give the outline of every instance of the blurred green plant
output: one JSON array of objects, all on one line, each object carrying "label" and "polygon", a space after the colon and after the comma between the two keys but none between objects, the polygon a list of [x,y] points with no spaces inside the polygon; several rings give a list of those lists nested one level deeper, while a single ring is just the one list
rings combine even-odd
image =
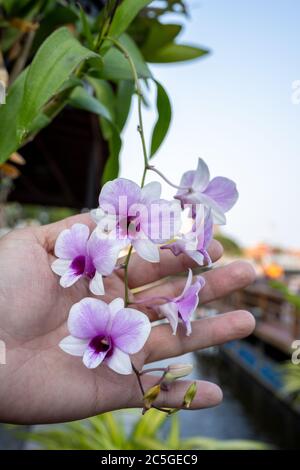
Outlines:
[{"label": "blurred green plant", "polygon": [[283,296],[285,300],[295,307],[295,310],[299,315],[300,311],[300,296],[291,292],[287,285],[280,281],[274,280],[273,280],[269,282],[270,287],[271,287],[280,292]]},{"label": "blurred green plant", "polygon": [[101,131],[108,144],[110,154],[103,176],[103,182],[117,177],[119,170],[119,156],[122,145],[122,131],[127,120],[133,95],[135,91],[132,74],[128,60],[106,37],[117,39],[124,47],[133,61],[139,78],[143,81],[147,90],[152,80],[157,89],[156,109],[158,114],[150,145],[150,156],[155,155],[168,131],[171,119],[171,105],[166,91],[153,77],[147,63],[166,63],[191,60],[207,54],[208,50],[191,45],[179,44],[177,39],[182,29],[182,24],[166,22],[164,16],[171,13],[187,16],[188,12],[184,1],[174,0],[123,0],[91,1],[83,0],[79,2],[58,0],[0,0],[0,68],[3,76],[9,80],[6,104],[0,107],[0,164],[4,162],[52,121],[67,104],[99,115]]},{"label": "blurred green plant", "polygon": [[[237,440],[230,440],[224,441],[202,437],[181,438],[178,416],[174,414],[170,417],[152,408],[146,414],[135,421],[129,433],[126,432],[122,416],[123,412],[106,413],[83,421],[69,423],[60,427],[52,426],[38,432],[29,432],[29,440],[37,444],[40,448],[52,450],[167,450],[225,450],[229,449],[242,450],[262,450],[269,447],[265,444],[253,441]],[[170,424],[166,436],[162,437],[162,428],[168,420]],[[28,440],[28,434],[23,434]]]},{"label": "blurred green plant", "polygon": [[[295,404],[298,405],[300,404],[300,364],[294,364],[290,361],[285,363],[279,367],[279,371],[281,375],[284,384],[281,391],[284,395],[289,395]],[[300,315],[300,296],[291,292],[287,285],[280,281],[273,280],[269,282],[270,287],[276,290],[282,294],[285,300],[295,308],[294,310],[296,314]]]},{"label": "blurred green plant", "polygon": [[221,243],[224,249],[224,252],[229,255],[238,256],[242,255],[243,252],[241,247],[240,247],[236,241],[220,233],[216,233],[214,237],[217,240]]},{"label": "blurred green plant", "polygon": [[294,364],[290,362],[286,362],[285,364],[280,367],[280,372],[281,372],[284,385],[282,389],[283,394],[289,395],[293,401],[296,405],[300,405],[300,364]]}]

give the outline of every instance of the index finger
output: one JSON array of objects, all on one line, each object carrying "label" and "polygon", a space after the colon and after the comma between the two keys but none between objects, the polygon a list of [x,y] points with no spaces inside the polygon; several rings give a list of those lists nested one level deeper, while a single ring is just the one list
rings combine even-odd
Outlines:
[{"label": "index finger", "polygon": [[[128,271],[128,282],[131,289],[143,286],[161,279],[168,276],[185,272],[190,268],[194,268],[198,266],[191,258],[184,254],[176,256],[169,250],[161,250],[160,255],[160,263],[150,263],[144,260],[135,253],[131,256]],[[214,263],[216,261],[222,256],[223,252],[222,246],[217,240],[212,240],[208,250],[211,258]],[[121,270],[118,274],[123,278],[124,274]]]}]

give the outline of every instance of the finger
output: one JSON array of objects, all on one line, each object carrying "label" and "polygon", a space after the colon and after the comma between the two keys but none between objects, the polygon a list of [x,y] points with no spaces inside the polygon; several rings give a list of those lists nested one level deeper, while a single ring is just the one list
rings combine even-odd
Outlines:
[{"label": "finger", "polygon": [[47,252],[52,252],[57,238],[61,231],[70,228],[73,224],[78,223],[84,224],[88,226],[92,231],[95,227],[95,224],[92,219],[89,213],[83,213],[85,214],[80,214],[69,217],[57,222],[39,227],[37,230],[37,235],[40,241],[45,248]]},{"label": "finger", "polygon": [[187,336],[182,324],[179,325],[176,335],[172,335],[170,325],[160,325],[153,328],[146,349],[147,357],[146,362],[152,362],[168,358],[177,356],[200,349],[225,343],[237,339],[243,338],[251,334],[255,326],[255,320],[251,313],[244,311],[234,311],[213,317],[197,320],[192,323],[192,334]]},{"label": "finger", "polygon": [[[206,282],[199,296],[201,304],[203,304],[220,298],[234,291],[245,287],[254,282],[256,275],[254,269],[248,262],[242,261],[236,261],[226,266],[217,268],[202,274]],[[171,298],[176,297],[181,294],[186,282],[186,278],[179,278],[170,280],[158,286],[150,288],[136,294],[135,299],[140,302],[145,298],[145,305],[147,305],[146,299],[157,296]],[[143,310],[143,306],[142,304],[138,307]]]},{"label": "finger", "polygon": [[[160,263],[150,263],[140,258],[137,254],[133,254],[130,260],[128,272],[128,280],[130,289],[142,286],[149,283],[154,282],[164,277],[180,273],[185,272],[190,268],[196,267],[198,266],[191,258],[184,254],[182,254],[176,257],[170,250],[160,250]],[[213,262],[217,261],[223,255],[223,249],[221,245],[218,241],[214,240],[211,243],[208,251]],[[124,276],[124,273],[120,272],[120,276]]]},{"label": "finger", "polygon": [[[223,395],[221,389],[216,385],[212,383],[204,381],[189,381],[186,380],[182,381],[178,381],[172,384],[169,391],[161,391],[154,403],[155,406],[165,408],[182,408],[184,396],[188,388],[192,382],[196,382],[197,386],[197,391],[189,409],[199,409],[212,407],[218,405],[222,401]],[[143,387],[146,390],[157,384],[158,378],[149,374],[145,374],[142,378]],[[140,389],[136,386],[132,407],[143,407],[142,393]]]}]

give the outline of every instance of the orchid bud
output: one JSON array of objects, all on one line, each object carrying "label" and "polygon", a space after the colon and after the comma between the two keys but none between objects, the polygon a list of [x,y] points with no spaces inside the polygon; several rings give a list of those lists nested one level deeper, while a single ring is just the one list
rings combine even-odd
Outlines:
[{"label": "orchid bud", "polygon": [[193,382],[188,388],[184,396],[183,405],[182,403],[183,408],[190,408],[190,406],[196,395],[197,391],[197,383],[195,382]]},{"label": "orchid bud", "polygon": [[154,401],[155,401],[159,394],[161,390],[161,388],[159,384],[152,387],[146,391],[143,397],[144,404],[144,408],[147,410],[150,409]]},{"label": "orchid bud", "polygon": [[172,383],[177,379],[182,378],[188,375],[192,372],[193,368],[194,367],[190,364],[175,364],[168,366],[168,367],[162,379],[161,384],[161,388],[164,390],[168,390],[171,384]]}]

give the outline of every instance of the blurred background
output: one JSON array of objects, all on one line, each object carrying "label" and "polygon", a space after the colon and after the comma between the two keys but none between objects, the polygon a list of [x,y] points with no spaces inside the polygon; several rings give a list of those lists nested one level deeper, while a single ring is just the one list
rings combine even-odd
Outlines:
[{"label": "blurred background", "polygon": [[[300,424],[300,365],[294,353],[300,345],[300,219],[298,215],[300,160],[300,78],[299,27],[300,5],[297,0],[257,0],[238,2],[231,0],[187,0],[183,2],[154,2],[136,18],[129,31],[156,80],[160,82],[170,97],[172,112],[171,126],[163,143],[153,157],[153,163],[177,185],[184,170],[196,168],[198,156],[207,161],[213,176],[224,175],[237,182],[241,198],[228,217],[227,227],[216,229],[216,236],[223,244],[226,253],[220,263],[227,263],[237,258],[247,258],[255,267],[258,277],[254,285],[198,310],[199,317],[241,308],[249,309],[256,317],[257,325],[253,335],[246,339],[195,353],[179,360],[194,363],[194,376],[212,380],[221,385],[224,391],[224,402],[214,409],[180,413],[170,420],[160,416],[144,417],[144,428],[150,426],[148,441],[139,434],[136,414],[131,412],[104,416],[68,427],[35,427],[30,435],[17,439],[15,429],[0,428],[0,448],[42,446],[50,448],[103,448],[173,448],[260,448],[265,445],[274,448],[299,448]],[[99,130],[98,117],[75,105],[73,100],[52,123],[1,167],[1,187],[0,229],[3,234],[15,227],[54,221],[82,209],[94,207],[111,152],[112,137],[103,118]],[[139,182],[143,167],[137,124],[136,100],[131,89],[121,102],[121,109],[126,108],[128,113],[122,123],[122,145],[119,150],[117,174]],[[16,64],[30,30],[11,38],[3,26],[0,38],[4,67],[8,74],[16,73]],[[164,49],[150,49],[149,35],[159,38],[164,25],[182,24],[175,40],[192,48],[169,57]],[[156,85],[149,80],[144,115],[146,137],[150,141],[154,123],[162,110],[155,107]],[[105,79],[117,97],[129,82],[126,73],[117,79],[107,69],[105,74],[94,75],[101,92],[96,96],[110,107],[103,93]],[[81,2],[88,15],[97,16],[102,11],[98,2]],[[37,33],[31,44],[32,56],[42,40],[58,25],[54,23],[40,39]],[[73,24],[78,20],[66,9],[59,24]],[[37,20],[31,17],[29,21],[50,24],[49,18],[42,19],[41,13]],[[173,197],[173,189],[164,186],[164,196]],[[3,20],[11,17],[3,1]],[[121,419],[125,430],[114,435]],[[72,2],[58,2],[62,8],[68,8]],[[152,30],[153,21],[159,22],[159,30]],[[80,131],[74,140],[74,128]],[[91,434],[97,440],[92,445]],[[85,159],[80,155],[85,148]]]}]

